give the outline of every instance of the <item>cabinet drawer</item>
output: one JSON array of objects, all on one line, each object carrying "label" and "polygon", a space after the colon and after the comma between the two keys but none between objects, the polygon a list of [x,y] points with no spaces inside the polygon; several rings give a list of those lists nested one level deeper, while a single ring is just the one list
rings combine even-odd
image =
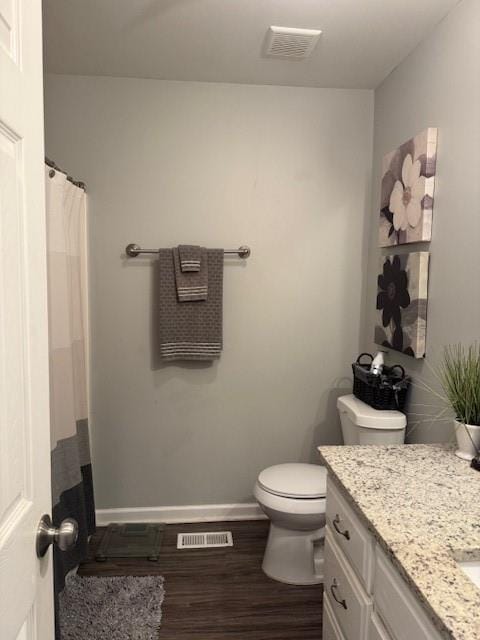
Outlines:
[{"label": "cabinet drawer", "polygon": [[372,536],[358,518],[331,479],[328,479],[327,488],[326,520],[335,540],[344,552],[366,588],[368,593],[371,593],[374,558],[374,545]]},{"label": "cabinet drawer", "polygon": [[325,574],[324,587],[335,616],[346,640],[366,640],[367,626],[372,607],[371,600],[364,591],[358,579],[350,567],[341,550],[334,540],[331,532],[327,530],[325,545]]},{"label": "cabinet drawer", "polygon": [[323,603],[323,627],[322,640],[345,640],[344,636],[341,630],[333,612],[332,607],[326,594],[324,594]]},{"label": "cabinet drawer", "polygon": [[396,640],[440,640],[440,634],[435,628],[425,612],[383,551],[377,545],[375,557],[375,573],[373,586],[376,612],[381,618]]},{"label": "cabinet drawer", "polygon": [[374,611],[371,616],[369,621],[368,632],[368,640],[394,640],[389,634],[378,617]]}]

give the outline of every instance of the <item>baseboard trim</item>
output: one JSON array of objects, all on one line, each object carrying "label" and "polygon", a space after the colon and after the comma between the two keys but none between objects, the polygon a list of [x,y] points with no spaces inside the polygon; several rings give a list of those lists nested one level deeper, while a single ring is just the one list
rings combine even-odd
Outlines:
[{"label": "baseboard trim", "polygon": [[96,509],[97,526],[105,526],[113,522],[119,523],[142,522],[161,522],[169,524],[176,523],[187,523],[248,520],[259,520],[267,518],[256,503],[240,503],[234,504],[194,505],[174,506],[107,509]]}]

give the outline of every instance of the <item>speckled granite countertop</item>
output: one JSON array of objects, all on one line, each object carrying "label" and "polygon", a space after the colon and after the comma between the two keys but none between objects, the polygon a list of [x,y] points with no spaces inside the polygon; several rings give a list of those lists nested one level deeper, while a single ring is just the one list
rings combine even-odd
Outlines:
[{"label": "speckled granite countertop", "polygon": [[356,512],[389,556],[443,636],[457,640],[480,640],[480,591],[456,565],[455,560],[480,558],[480,472],[471,469],[468,464],[455,456],[451,447],[438,445],[404,445],[400,446],[331,446],[319,447],[320,457]]}]

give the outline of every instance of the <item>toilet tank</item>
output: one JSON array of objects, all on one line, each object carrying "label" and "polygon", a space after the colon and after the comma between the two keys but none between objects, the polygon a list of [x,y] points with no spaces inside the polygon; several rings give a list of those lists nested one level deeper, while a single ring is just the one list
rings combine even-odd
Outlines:
[{"label": "toilet tank", "polygon": [[344,445],[378,445],[403,444],[405,439],[406,416],[399,411],[374,409],[351,394],[337,398],[337,406],[340,417]]}]

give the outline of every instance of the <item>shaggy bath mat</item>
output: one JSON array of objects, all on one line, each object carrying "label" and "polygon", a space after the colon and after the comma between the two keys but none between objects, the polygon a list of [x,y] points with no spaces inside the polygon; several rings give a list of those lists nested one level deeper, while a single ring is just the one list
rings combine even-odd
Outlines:
[{"label": "shaggy bath mat", "polygon": [[158,640],[159,630],[162,614],[161,607],[164,597],[163,578],[158,576],[135,577],[131,576],[111,577],[81,577],[77,575],[67,576],[65,590],[59,595],[61,640]]}]

